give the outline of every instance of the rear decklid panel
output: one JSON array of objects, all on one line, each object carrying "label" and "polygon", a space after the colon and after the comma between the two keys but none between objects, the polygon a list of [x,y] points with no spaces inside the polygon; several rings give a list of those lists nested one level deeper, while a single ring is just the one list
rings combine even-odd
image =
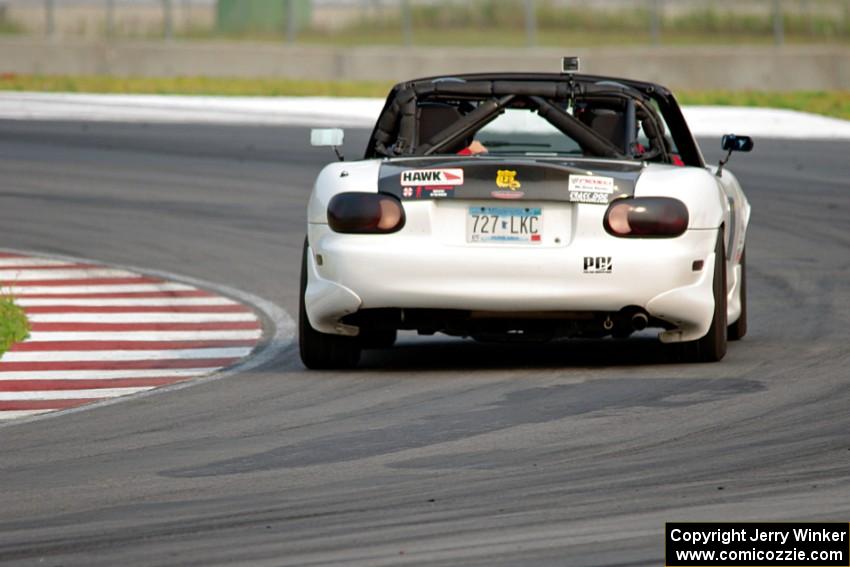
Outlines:
[{"label": "rear decklid panel", "polygon": [[[382,163],[379,174],[379,191],[395,195],[404,200],[438,199],[493,200],[539,200],[577,202],[579,192],[604,192],[608,202],[619,197],[633,195],[636,182],[642,168],[642,163],[621,162],[600,160],[511,159],[476,157],[478,158],[412,159],[395,160]],[[600,181],[594,188],[593,180]]]},{"label": "rear decklid panel", "polygon": [[532,245],[543,248],[568,246],[578,234],[583,232],[597,236],[603,231],[601,220],[608,203],[615,199],[632,195],[643,164],[593,160],[515,159],[509,160],[484,157],[468,158],[406,159],[382,163],[378,177],[378,191],[396,196],[404,202],[408,219],[404,232],[409,235],[426,235],[446,245],[470,245],[467,227],[473,210],[485,213],[492,208],[530,213],[540,211],[542,227],[539,239],[533,242],[504,242],[474,243],[479,246]]}]

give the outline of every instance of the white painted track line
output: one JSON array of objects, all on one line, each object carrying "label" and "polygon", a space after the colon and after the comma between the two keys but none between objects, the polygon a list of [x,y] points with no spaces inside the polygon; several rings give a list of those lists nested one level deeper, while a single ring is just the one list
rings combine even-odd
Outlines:
[{"label": "white painted track line", "polygon": [[135,293],[177,291],[192,291],[196,289],[191,286],[177,283],[143,284],[99,285],[39,286],[19,286],[9,285],[9,282],[3,282],[0,286],[0,291],[12,293],[16,297],[23,297],[35,295],[95,294],[104,293]]},{"label": "white painted track line", "polygon": [[145,331],[111,332],[106,336],[101,332],[33,332],[26,342],[65,341],[187,341],[212,340],[257,340],[262,336],[262,331],[258,330],[230,331]]},{"label": "white painted track line", "polygon": [[850,139],[850,121],[786,109],[742,107],[696,106],[684,108],[684,113],[689,126],[696,136],[712,136],[719,137],[725,134],[736,133],[758,137],[782,139]]},{"label": "white painted track line", "polygon": [[96,389],[62,390],[7,392],[0,392],[0,401],[46,400],[59,400],[103,398],[121,396],[136,393],[153,389],[152,385],[151,387],[108,388]]},{"label": "white painted track line", "polygon": [[[372,128],[384,104],[384,99],[374,98],[287,97],[240,97],[76,94],[62,93],[3,92],[0,96],[0,118],[23,120],[66,120],[177,123],[203,123],[347,127]],[[800,139],[850,139],[850,121],[843,120],[790,110],[746,107],[695,106],[682,109],[695,136],[717,136],[727,133],[745,134],[757,137]]]},{"label": "white painted track line", "polygon": [[31,417],[47,413],[54,411],[55,410],[16,410],[0,411],[0,421],[6,420],[10,421],[11,420],[27,417]]},{"label": "white painted track line", "polygon": [[58,260],[34,258],[27,257],[25,258],[0,258],[0,267],[1,269],[33,265],[44,266],[74,266],[75,263]]},{"label": "white painted track line", "polygon": [[12,270],[0,269],[0,282],[4,282],[7,285],[13,285],[17,282],[41,280],[68,280],[81,279],[86,280],[96,278],[141,278],[140,275],[125,270],[109,269],[68,269],[70,270],[56,269],[45,270],[37,269],[16,269]]},{"label": "white painted track line", "polygon": [[101,323],[105,324],[118,323],[136,324],[159,323],[200,323],[223,322],[241,322],[256,321],[256,317],[253,313],[248,312],[244,313],[35,313],[28,316],[31,323]]},{"label": "white painted track line", "polygon": [[383,106],[383,100],[371,98],[299,97],[230,97],[196,96],[117,95],[18,92],[2,92],[0,96],[0,118],[35,120],[69,120],[170,123],[206,123],[280,125],[317,125],[359,127],[370,127]]},{"label": "white painted track line", "polygon": [[182,360],[199,359],[240,358],[247,356],[252,351],[254,347],[235,347],[227,348],[157,350],[107,351],[64,351],[60,350],[47,352],[39,351],[8,352],[3,357],[3,362],[48,362],[91,361],[109,360],[117,361],[157,360],[184,359]]},{"label": "white painted track line", "polygon": [[156,307],[179,306],[220,306],[239,305],[239,303],[230,299],[222,297],[176,298],[142,298],[138,299],[120,298],[87,299],[81,298],[25,298],[16,298],[16,304],[22,307],[41,307],[60,306],[83,307]]},{"label": "white painted track line", "polygon": [[207,368],[173,369],[107,370],[25,371],[0,372],[0,381],[59,380],[103,380],[137,378],[156,378],[165,376],[175,378],[179,378],[203,376],[218,370],[222,367],[205,367]]}]

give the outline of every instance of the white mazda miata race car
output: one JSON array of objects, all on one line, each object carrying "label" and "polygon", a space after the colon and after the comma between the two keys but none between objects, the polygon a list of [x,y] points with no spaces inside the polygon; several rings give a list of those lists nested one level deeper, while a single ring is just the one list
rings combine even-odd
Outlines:
[{"label": "white mazda miata race car", "polygon": [[[746,333],[745,237],[751,209],[735,177],[722,166],[707,166],[672,93],[660,85],[630,80],[574,74],[522,74],[510,73],[428,78],[402,83],[392,89],[371,136],[363,160],[329,164],[319,174],[309,202],[301,281],[300,354],[308,368],[342,368],[356,366],[363,348],[391,347],[399,330],[449,334],[483,340],[548,340],[567,337],[624,337],[646,328],[658,328],[661,342],[677,343],[690,361],[718,361],[726,354],[727,339],[739,339]],[[722,140],[725,151],[750,151],[753,141],[749,137],[729,135]],[[340,145],[340,130],[314,130],[313,145]]]}]

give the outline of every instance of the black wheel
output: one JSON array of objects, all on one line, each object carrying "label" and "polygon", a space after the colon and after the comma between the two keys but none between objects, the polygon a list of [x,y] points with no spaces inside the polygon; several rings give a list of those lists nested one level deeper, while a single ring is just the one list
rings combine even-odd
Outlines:
[{"label": "black wheel", "polygon": [[305,239],[302,255],[300,286],[299,315],[299,347],[301,360],[308,369],[347,369],[355,367],[359,360],[361,352],[361,346],[359,338],[334,335],[319,332],[312,327],[307,316],[305,306],[305,294],[307,283],[307,263],[308,245]]},{"label": "black wheel", "polygon": [[715,362],[720,360],[725,356],[727,348],[727,313],[726,266],[724,250],[723,235],[721,231],[715,249],[715,262],[713,280],[714,313],[710,327],[706,335],[700,339],[682,344],[685,350],[686,358],[694,362]]},{"label": "black wheel", "polygon": [[747,334],[747,308],[746,265],[746,252],[744,249],[740,262],[741,270],[740,293],[741,312],[738,320],[727,327],[728,340],[735,341],[742,339]]},{"label": "black wheel", "polygon": [[373,329],[361,327],[359,336],[362,348],[371,349],[391,348],[395,343],[397,338],[397,330],[393,329]]}]

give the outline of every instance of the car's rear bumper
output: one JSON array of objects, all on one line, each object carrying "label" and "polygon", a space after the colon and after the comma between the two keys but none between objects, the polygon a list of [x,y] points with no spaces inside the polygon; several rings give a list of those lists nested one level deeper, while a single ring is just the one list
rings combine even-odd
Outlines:
[{"label": "car's rear bumper", "polygon": [[[717,230],[689,230],[677,239],[619,239],[607,235],[590,237],[578,235],[562,246],[448,244],[430,236],[402,235],[347,235],[331,232],[327,225],[311,224],[309,233],[308,282],[304,303],[312,326],[321,332],[354,335],[359,329],[341,323],[340,319],[361,309],[385,308],[478,310],[495,312],[570,311],[615,312],[630,306],[640,307],[652,316],[670,323],[676,329],[661,333],[661,339],[668,342],[698,339],[707,332],[713,313],[712,277]],[[600,268],[610,257],[611,269],[598,274],[596,259],[601,257]],[[590,271],[585,271],[586,258],[594,261]],[[694,270],[694,263],[703,261],[702,269]]]}]

